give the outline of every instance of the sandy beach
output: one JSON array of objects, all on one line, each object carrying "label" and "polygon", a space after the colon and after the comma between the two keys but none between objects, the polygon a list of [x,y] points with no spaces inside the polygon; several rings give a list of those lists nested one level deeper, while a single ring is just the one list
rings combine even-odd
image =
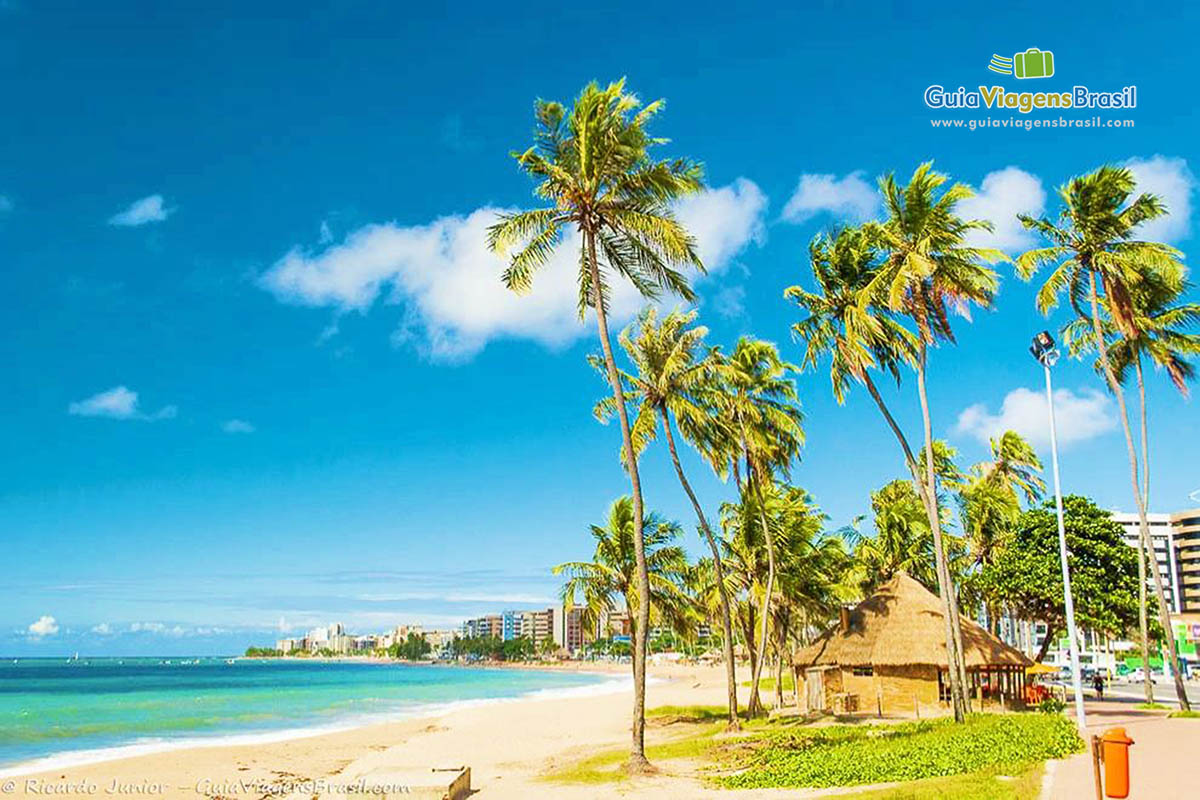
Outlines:
[{"label": "sandy beach", "polygon": [[[611,693],[581,697],[537,698],[495,702],[445,713],[310,737],[254,745],[197,747],[4,778],[0,788],[6,796],[135,796],[223,798],[312,795],[306,781],[324,783],[322,796],[336,795],[338,786],[355,786],[363,775],[391,769],[470,766],[473,787],[479,800],[502,800],[534,797],[595,798],[598,791],[623,797],[694,798],[710,795],[696,778],[687,774],[664,774],[603,787],[548,784],[540,777],[556,767],[602,751],[628,746],[631,688],[621,688]],[[706,704],[724,703],[723,672],[720,666],[650,665],[647,706]],[[590,665],[561,667],[627,674],[627,665]],[[779,792],[736,792],[737,797],[777,797]],[[647,733],[650,743],[667,734],[651,724]],[[730,791],[710,793],[730,797]]]}]

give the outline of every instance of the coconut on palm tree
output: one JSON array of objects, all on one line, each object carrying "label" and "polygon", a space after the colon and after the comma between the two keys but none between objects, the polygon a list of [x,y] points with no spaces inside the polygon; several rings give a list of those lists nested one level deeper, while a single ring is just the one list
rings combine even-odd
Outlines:
[{"label": "coconut on palm tree", "polygon": [[[1145,193],[1135,195],[1136,185],[1132,172],[1124,167],[1104,166],[1091,173],[1071,179],[1058,193],[1063,206],[1057,219],[1020,216],[1024,226],[1039,233],[1049,242],[1048,246],[1028,251],[1017,260],[1018,273],[1029,280],[1041,265],[1055,265],[1036,295],[1041,312],[1050,313],[1064,293],[1078,316],[1087,320],[1101,373],[1118,404],[1138,517],[1143,560],[1154,559],[1147,517],[1146,486],[1139,479],[1139,461],[1118,366],[1120,360],[1111,351],[1106,329],[1125,340],[1131,357],[1147,341],[1147,299],[1158,293],[1169,297],[1183,290],[1184,272],[1179,251],[1163,243],[1136,239],[1140,225],[1167,213],[1158,197]],[[1151,568],[1160,622],[1163,629],[1178,698],[1183,710],[1190,707],[1181,675],[1160,571]],[[1148,630],[1143,633],[1143,649],[1148,652]]]},{"label": "coconut on palm tree", "polygon": [[[604,88],[591,82],[568,109],[558,102],[537,101],[535,143],[527,150],[513,154],[521,168],[538,182],[534,195],[550,204],[546,207],[503,215],[489,230],[488,247],[511,258],[501,278],[509,289],[522,293],[530,291],[536,271],[546,266],[563,241],[579,249],[579,309],[581,317],[589,307],[595,315],[603,355],[621,429],[625,466],[630,481],[638,581],[643,595],[649,592],[642,528],[643,499],[627,411],[608,332],[607,305],[613,280],[628,280],[644,296],[654,298],[665,290],[690,300],[693,295],[681,268],[703,269],[693,239],[673,215],[671,202],[703,190],[701,166],[687,159],[654,159],[650,151],[666,141],[651,136],[646,127],[663,106],[661,100],[644,105],[618,81]],[[642,603],[633,644],[634,698],[630,770],[639,771],[648,768],[644,747],[645,661],[649,606]]]},{"label": "coconut on palm tree", "polygon": [[[703,345],[708,328],[694,325],[696,312],[671,311],[660,320],[657,310],[652,307],[643,312],[637,321],[621,333],[619,341],[634,368],[632,374],[622,374],[626,398],[636,409],[631,428],[635,458],[661,428],[677,477],[694,510],[702,534],[712,553],[713,579],[719,599],[727,686],[728,727],[739,728],[731,606],[717,538],[683,468],[673,432],[676,426],[687,441],[702,452],[713,435],[713,406],[717,389],[713,356]],[[597,404],[596,415],[605,421],[613,415],[616,403],[610,395]]]}]

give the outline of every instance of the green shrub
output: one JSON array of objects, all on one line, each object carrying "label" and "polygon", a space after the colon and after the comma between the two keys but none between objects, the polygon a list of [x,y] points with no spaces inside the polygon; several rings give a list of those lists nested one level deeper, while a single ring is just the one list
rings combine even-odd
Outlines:
[{"label": "green shrub", "polygon": [[960,774],[998,766],[1009,768],[1065,756],[1084,747],[1073,722],[1058,714],[1005,714],[1001,715],[973,715],[962,725],[949,720],[925,721],[892,726],[835,726],[766,737],[748,748],[744,744],[734,751],[732,766],[745,770],[718,780],[728,788],[809,787],[834,787],[919,779]]},{"label": "green shrub", "polygon": [[1053,714],[1059,714],[1063,712],[1066,704],[1059,698],[1050,696],[1044,699],[1037,706],[1038,710],[1044,713]]}]

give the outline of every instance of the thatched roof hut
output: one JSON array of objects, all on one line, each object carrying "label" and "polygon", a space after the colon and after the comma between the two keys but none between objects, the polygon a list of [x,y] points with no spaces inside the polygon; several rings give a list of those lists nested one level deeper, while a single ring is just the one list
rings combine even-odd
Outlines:
[{"label": "thatched roof hut", "polygon": [[[948,668],[942,600],[905,573],[899,573],[853,609],[843,609],[840,620],[809,645],[794,653],[793,665],[798,677],[806,678],[809,705],[819,711],[836,704],[834,699],[848,694],[864,707],[898,706],[909,711],[938,704],[945,696],[943,672]],[[963,617],[961,628],[967,668],[972,677],[970,690],[984,700],[991,692],[1001,701],[1018,700],[1023,692],[1024,668],[1032,663],[1023,653],[999,640],[974,622]]]},{"label": "thatched roof hut", "polygon": [[[932,665],[945,668],[948,664],[945,642],[946,633],[941,600],[917,581],[904,573],[899,573],[868,598],[843,615],[848,617],[820,635],[813,643],[795,653],[794,665],[803,668],[824,664],[854,666],[873,666]],[[967,667],[994,665],[1028,666],[1033,662],[1018,650],[1004,643],[971,620],[960,618]]]}]

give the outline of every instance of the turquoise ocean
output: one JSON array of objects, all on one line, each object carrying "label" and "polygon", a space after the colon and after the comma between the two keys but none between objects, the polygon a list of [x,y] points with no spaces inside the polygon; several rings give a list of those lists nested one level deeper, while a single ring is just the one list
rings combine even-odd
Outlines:
[{"label": "turquoise ocean", "polygon": [[147,658],[7,659],[0,663],[0,775],[192,746],[263,742],[352,728],[374,722],[433,713],[460,705],[484,703],[531,696],[587,694],[610,691],[625,682],[612,676],[532,670],[294,660],[154,657]]}]

